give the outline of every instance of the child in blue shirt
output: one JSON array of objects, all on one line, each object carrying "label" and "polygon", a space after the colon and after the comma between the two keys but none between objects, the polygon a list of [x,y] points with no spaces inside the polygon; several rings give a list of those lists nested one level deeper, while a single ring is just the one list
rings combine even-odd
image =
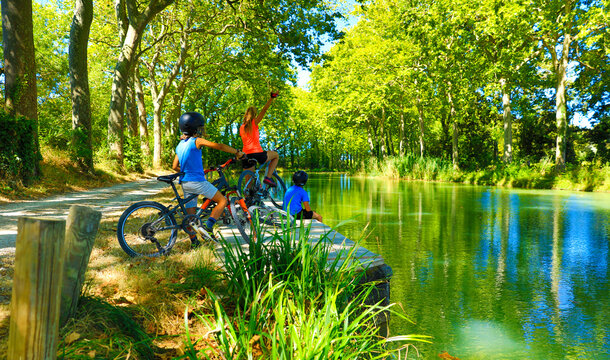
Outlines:
[{"label": "child in blue shirt", "polygon": [[[202,114],[195,112],[187,112],[180,117],[179,122],[179,126],[183,136],[180,142],[176,148],[176,153],[172,167],[175,171],[181,171],[185,173],[180,178],[185,198],[193,194],[202,195],[214,201],[216,205],[213,209],[203,228],[210,236],[214,241],[213,227],[224,209],[228,203],[227,198],[210,183],[206,180],[203,165],[201,148],[204,146],[223,151],[228,153],[235,154],[237,158],[241,158],[244,154],[240,151],[226,145],[212,142],[201,137],[204,131],[204,120]],[[188,214],[196,214],[197,198],[196,197],[184,206]],[[190,235],[193,247],[198,247],[200,243],[195,235]]]},{"label": "child in blue shirt", "polygon": [[305,219],[313,219],[322,222],[322,217],[311,209],[309,203],[310,199],[307,193],[303,188],[308,179],[307,173],[303,171],[298,171],[294,173],[292,178],[294,185],[287,189],[284,198],[283,205],[283,209],[300,220]]}]

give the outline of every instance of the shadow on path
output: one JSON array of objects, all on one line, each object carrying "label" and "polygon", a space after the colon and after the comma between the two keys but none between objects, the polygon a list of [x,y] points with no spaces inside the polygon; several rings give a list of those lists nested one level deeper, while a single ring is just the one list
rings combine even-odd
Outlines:
[{"label": "shadow on path", "polygon": [[88,206],[102,212],[102,217],[118,215],[134,202],[147,199],[164,189],[167,185],[154,178],[133,182],[120,184],[105,188],[100,188],[87,191],[62,194],[50,197],[45,199],[24,201],[0,205],[0,256],[13,256],[15,251],[15,243],[17,232],[17,218],[23,216],[40,216],[66,219],[71,205],[79,205]]}]

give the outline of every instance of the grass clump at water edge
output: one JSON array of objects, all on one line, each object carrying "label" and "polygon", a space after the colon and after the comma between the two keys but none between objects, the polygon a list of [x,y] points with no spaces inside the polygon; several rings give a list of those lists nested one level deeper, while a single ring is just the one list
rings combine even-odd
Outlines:
[{"label": "grass clump at water edge", "polygon": [[340,255],[331,259],[330,252],[332,243],[328,233],[323,235],[319,241],[310,241],[310,227],[297,227],[285,225],[270,234],[261,225],[257,226],[257,241],[250,242],[245,249],[222,241],[224,256],[223,263],[228,295],[233,300],[230,304],[224,303],[210,291],[210,298],[214,300],[213,312],[196,312],[197,319],[211,329],[202,337],[193,336],[187,331],[187,351],[185,359],[248,359],[252,358],[293,359],[313,359],[386,358],[405,349],[400,344],[416,341],[426,341],[426,336],[410,335],[387,339],[380,336],[375,325],[380,317],[388,315],[405,317],[392,306],[383,306],[379,304],[366,305],[366,301],[374,287],[374,283],[361,284],[360,280],[364,273],[354,253],[357,245]]}]

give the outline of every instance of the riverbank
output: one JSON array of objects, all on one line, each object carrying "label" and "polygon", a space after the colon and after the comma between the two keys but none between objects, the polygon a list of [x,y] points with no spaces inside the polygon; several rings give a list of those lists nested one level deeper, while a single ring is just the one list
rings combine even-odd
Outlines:
[{"label": "riverbank", "polygon": [[[76,316],[60,330],[59,359],[87,358],[186,359],[259,358],[305,358],[307,353],[326,354],[320,358],[349,358],[356,353],[364,355],[397,352],[399,345],[388,350],[386,340],[377,336],[374,320],[379,312],[389,310],[393,317],[405,317],[400,312],[380,306],[363,307],[365,296],[371,289],[357,290],[359,276],[349,260],[332,271],[324,271],[329,252],[321,246],[309,246],[309,241],[303,241],[307,231],[301,231],[294,237],[290,229],[272,235],[278,240],[280,246],[265,246],[263,241],[256,241],[247,253],[238,253],[219,262],[212,249],[204,247],[191,251],[186,234],[181,233],[171,255],[157,259],[132,259],[124,253],[116,240],[116,225],[119,215],[103,217],[88,268],[85,290]],[[13,271],[12,259],[0,256],[0,354],[6,354]],[[166,190],[150,199],[167,204],[173,199],[173,192]],[[415,341],[419,337],[404,337],[405,342]]]},{"label": "riverbank", "polygon": [[414,180],[452,182],[477,185],[498,186],[513,188],[566,190],[606,192],[610,192],[610,164],[583,164],[579,166],[567,164],[565,171],[561,172],[556,171],[555,165],[549,161],[531,164],[526,163],[505,165],[499,164],[483,169],[470,171],[466,170],[454,169],[451,162],[433,158],[422,158],[411,156],[403,157],[390,157],[380,161],[374,158],[368,160],[361,169],[354,173],[361,175],[376,176]]}]

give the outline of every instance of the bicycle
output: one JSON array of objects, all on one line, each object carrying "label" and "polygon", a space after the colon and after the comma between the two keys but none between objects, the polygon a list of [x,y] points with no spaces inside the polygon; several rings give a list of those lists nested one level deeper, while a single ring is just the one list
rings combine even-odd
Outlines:
[{"label": "bicycle", "polygon": [[[124,211],[119,219],[117,230],[117,238],[122,249],[131,257],[141,256],[156,257],[163,255],[167,255],[175,244],[178,232],[181,229],[191,236],[198,232],[204,239],[211,241],[215,240],[203,229],[201,217],[210,213],[215,204],[211,199],[205,199],[195,214],[187,214],[185,205],[198,195],[194,194],[186,198],[181,198],[174,181],[184,173],[177,173],[157,177],[158,181],[165,182],[171,186],[174,193],[177,204],[168,207],[157,202],[151,201],[143,201],[133,204]],[[229,200],[229,207],[224,209],[220,219],[226,226],[233,220],[244,240],[248,241],[256,235],[251,215],[241,194],[236,187],[230,187],[223,172],[224,168],[236,160],[232,158],[221,165],[204,171],[206,175],[214,170],[220,177],[211,183]],[[182,215],[182,222],[178,224],[175,215]]]},{"label": "bicycle", "polygon": [[278,209],[283,210],[283,199],[287,189],[285,183],[275,170],[273,173],[272,178],[278,186],[273,187],[262,182],[259,173],[262,170],[263,177],[267,172],[269,161],[259,166],[255,159],[248,159],[248,167],[255,166],[255,171],[244,170],[239,177],[237,187],[244,196],[248,207],[253,206],[266,206],[265,201],[270,200],[273,205]]}]

